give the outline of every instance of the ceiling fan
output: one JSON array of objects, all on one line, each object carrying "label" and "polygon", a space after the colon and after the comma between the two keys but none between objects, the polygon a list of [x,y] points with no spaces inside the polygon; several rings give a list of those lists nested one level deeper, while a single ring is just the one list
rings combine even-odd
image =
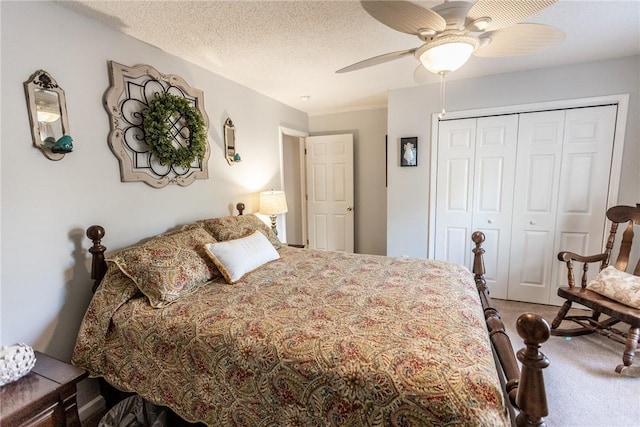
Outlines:
[{"label": "ceiling fan", "polygon": [[444,79],[448,73],[456,70],[466,63],[472,54],[479,57],[499,57],[525,54],[560,43],[566,37],[562,30],[543,24],[520,23],[557,2],[557,0],[491,0],[465,1],[448,1],[429,9],[407,1],[361,1],[361,5],[373,18],[395,30],[417,36],[423,43],[420,47],[383,54],[352,64],[335,72],[342,73],[353,71],[412,55],[429,71],[441,75],[442,87],[441,97],[444,97]]}]

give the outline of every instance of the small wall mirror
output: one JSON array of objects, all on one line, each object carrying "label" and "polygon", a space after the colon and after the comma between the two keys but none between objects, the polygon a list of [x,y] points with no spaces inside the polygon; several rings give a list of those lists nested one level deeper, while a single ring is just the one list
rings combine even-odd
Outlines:
[{"label": "small wall mirror", "polygon": [[69,135],[69,129],[64,91],[60,88],[55,80],[46,72],[38,69],[24,84],[33,142],[34,146],[40,149],[46,157],[52,160],[61,160],[64,155],[72,150],[71,139]]},{"label": "small wall mirror", "polygon": [[225,151],[225,155],[227,162],[231,165],[241,160],[240,154],[236,152],[235,127],[232,121],[228,117],[224,124],[224,133]]}]

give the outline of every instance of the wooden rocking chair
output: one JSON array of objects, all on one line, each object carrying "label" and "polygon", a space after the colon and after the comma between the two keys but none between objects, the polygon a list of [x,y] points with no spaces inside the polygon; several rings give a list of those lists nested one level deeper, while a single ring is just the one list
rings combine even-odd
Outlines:
[{"label": "wooden rocking chair", "polygon": [[[629,264],[629,260],[634,234],[634,225],[640,230],[640,203],[635,206],[616,206],[609,209],[606,214],[607,218],[611,221],[611,228],[604,253],[590,256],[583,256],[570,252],[565,251],[558,254],[558,260],[566,262],[568,269],[568,287],[560,287],[557,292],[559,296],[567,300],[560,309],[551,326],[551,334],[558,336],[574,336],[583,335],[595,332],[612,339],[625,345],[623,356],[623,364],[617,366],[615,370],[619,373],[623,373],[632,365],[637,349],[640,333],[640,309],[629,306],[595,292],[587,288],[587,271],[590,263],[599,263],[600,272],[609,266],[619,224],[623,224],[623,230],[617,258],[614,267],[618,270],[625,272]],[[591,309],[591,315],[567,315],[573,302],[583,305]],[[574,269],[573,262],[583,263],[581,282],[579,287],[575,287]],[[577,323],[579,327],[572,329],[557,329],[563,320],[567,320]],[[620,322],[628,324],[630,328],[625,332],[612,326]],[[630,273],[636,276],[640,276],[640,259]],[[599,321],[601,314],[608,316],[605,320]]]}]

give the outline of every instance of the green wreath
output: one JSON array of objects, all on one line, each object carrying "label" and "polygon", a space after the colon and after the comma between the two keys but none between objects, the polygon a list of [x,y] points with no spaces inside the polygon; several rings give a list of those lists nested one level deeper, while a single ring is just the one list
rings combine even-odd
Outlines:
[{"label": "green wreath", "polygon": [[[206,150],[206,135],[204,127],[204,121],[200,112],[195,109],[187,99],[167,93],[161,93],[149,102],[148,108],[142,111],[142,124],[146,141],[152,154],[156,156],[163,165],[180,166],[188,168],[196,158],[203,158]],[[189,131],[188,145],[183,147],[176,147],[172,144],[174,139],[170,131],[169,116],[181,114]]]}]

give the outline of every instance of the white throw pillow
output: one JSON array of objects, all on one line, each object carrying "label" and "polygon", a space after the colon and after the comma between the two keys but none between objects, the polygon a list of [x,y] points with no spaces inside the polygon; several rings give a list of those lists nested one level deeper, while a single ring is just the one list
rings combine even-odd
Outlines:
[{"label": "white throw pillow", "polygon": [[236,282],[242,278],[245,274],[252,271],[270,261],[280,258],[279,254],[264,234],[259,231],[255,231],[251,235],[238,239],[215,243],[211,243],[204,245],[207,254],[218,268],[227,282],[231,284]]},{"label": "white throw pillow", "polygon": [[608,266],[599,273],[592,281],[588,283],[587,288],[595,292],[628,306],[640,309],[640,277],[618,270],[612,266]]}]

